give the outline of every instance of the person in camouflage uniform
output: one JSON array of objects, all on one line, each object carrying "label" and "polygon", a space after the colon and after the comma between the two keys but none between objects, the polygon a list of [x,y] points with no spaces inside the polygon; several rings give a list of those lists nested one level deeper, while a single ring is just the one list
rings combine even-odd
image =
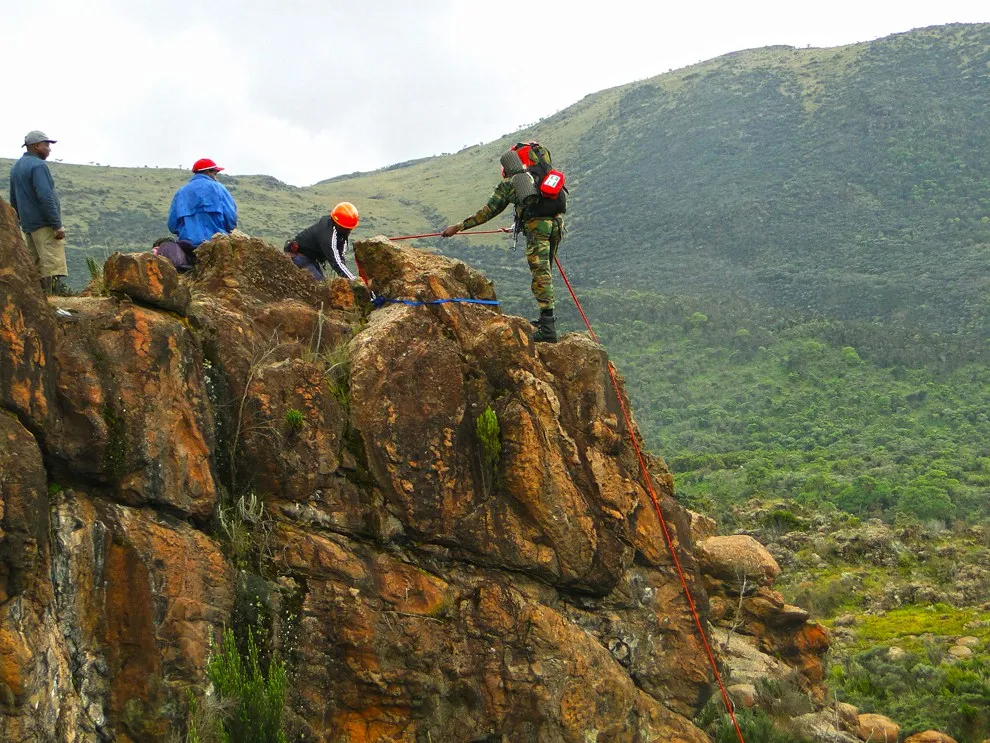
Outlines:
[{"label": "person in camouflage uniform", "polygon": [[527,213],[527,208],[518,202],[515,188],[509,178],[504,178],[495,188],[486,205],[473,215],[459,223],[448,226],[440,233],[444,237],[450,237],[463,230],[470,229],[485,223],[501,213],[511,204],[515,205],[516,228],[524,234],[526,241],[526,255],[532,277],[531,289],[540,309],[540,319],[532,323],[537,327],[533,337],[536,342],[557,342],[554,313],[554,293],[551,275],[551,264],[562,236],[563,224],[562,214],[552,217],[530,217]]}]

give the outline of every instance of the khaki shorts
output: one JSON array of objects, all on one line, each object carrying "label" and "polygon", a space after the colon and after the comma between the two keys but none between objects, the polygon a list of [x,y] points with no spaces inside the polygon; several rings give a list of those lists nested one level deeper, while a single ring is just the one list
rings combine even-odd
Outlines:
[{"label": "khaki shorts", "polygon": [[55,229],[51,227],[42,227],[30,233],[25,233],[25,242],[38,268],[42,278],[54,276],[67,276],[68,272],[65,253],[64,240],[56,239],[55,234]]}]

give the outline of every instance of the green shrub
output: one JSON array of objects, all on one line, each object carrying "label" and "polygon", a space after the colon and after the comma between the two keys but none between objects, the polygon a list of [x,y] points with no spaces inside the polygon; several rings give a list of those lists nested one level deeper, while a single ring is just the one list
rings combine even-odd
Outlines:
[{"label": "green shrub", "polygon": [[220,700],[232,702],[231,710],[221,721],[223,731],[219,739],[225,743],[287,743],[282,722],[288,680],[284,664],[273,660],[265,673],[261,666],[258,649],[252,631],[248,629],[246,658],[238,651],[233,631],[229,628],[224,630],[220,647],[215,648],[207,662],[206,672]]},{"label": "green shrub", "polygon": [[500,426],[496,415],[490,406],[476,419],[476,435],[482,446],[484,462],[490,468],[496,467],[500,459],[501,453],[501,447]]},{"label": "green shrub", "polygon": [[839,609],[860,600],[854,583],[848,577],[838,576],[833,576],[817,582],[809,582],[800,584],[790,601],[811,613],[814,618],[828,618],[834,616]]},{"label": "green shrub", "polygon": [[763,526],[773,531],[781,534],[792,531],[803,531],[807,525],[805,520],[797,516],[793,512],[786,510],[774,510],[764,515],[761,520]]},{"label": "green shrub", "polygon": [[709,318],[704,313],[698,312],[694,312],[691,316],[687,318],[687,324],[690,329],[697,329],[703,327],[708,324]]},{"label": "green shrub", "polygon": [[930,647],[929,652],[907,653],[900,657],[891,658],[887,647],[878,647],[858,654],[830,670],[831,685],[840,699],[859,707],[861,711],[884,714],[898,721],[907,735],[933,728],[944,731],[962,743],[977,743],[990,736],[990,666],[985,658],[978,657],[948,665],[940,662],[941,650]]}]

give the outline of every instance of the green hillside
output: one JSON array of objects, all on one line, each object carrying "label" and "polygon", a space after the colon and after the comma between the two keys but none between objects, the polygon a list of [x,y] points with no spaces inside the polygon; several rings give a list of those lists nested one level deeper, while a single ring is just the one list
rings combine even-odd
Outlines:
[{"label": "green hillside", "polygon": [[[935,27],[836,49],[769,48],[733,53],[692,67],[595,94],[527,130],[458,153],[332,179],[300,190],[264,176],[226,178],[239,202],[244,230],[279,242],[342,197],[357,203],[363,215],[362,234],[427,232],[469,214],[483,203],[497,178],[497,157],[513,140],[537,137],[549,145],[572,184],[570,230],[562,257],[577,284],[702,295],[728,292],[771,306],[810,309],[833,317],[878,319],[944,331],[970,331],[986,337],[990,270],[990,24]],[[187,175],[173,170],[54,165],[75,248],[142,248],[162,232],[170,196]],[[489,269],[500,284],[526,278],[518,256],[482,249],[484,238],[461,238],[444,248]],[[11,161],[0,161],[0,179],[4,179]]]}]

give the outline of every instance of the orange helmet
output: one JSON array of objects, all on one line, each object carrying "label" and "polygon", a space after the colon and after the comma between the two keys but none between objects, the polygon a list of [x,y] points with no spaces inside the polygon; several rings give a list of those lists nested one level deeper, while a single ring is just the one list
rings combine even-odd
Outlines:
[{"label": "orange helmet", "polygon": [[357,225],[359,221],[359,214],[357,208],[352,204],[348,202],[340,202],[330,211],[330,216],[337,225],[344,229],[354,229]]}]

